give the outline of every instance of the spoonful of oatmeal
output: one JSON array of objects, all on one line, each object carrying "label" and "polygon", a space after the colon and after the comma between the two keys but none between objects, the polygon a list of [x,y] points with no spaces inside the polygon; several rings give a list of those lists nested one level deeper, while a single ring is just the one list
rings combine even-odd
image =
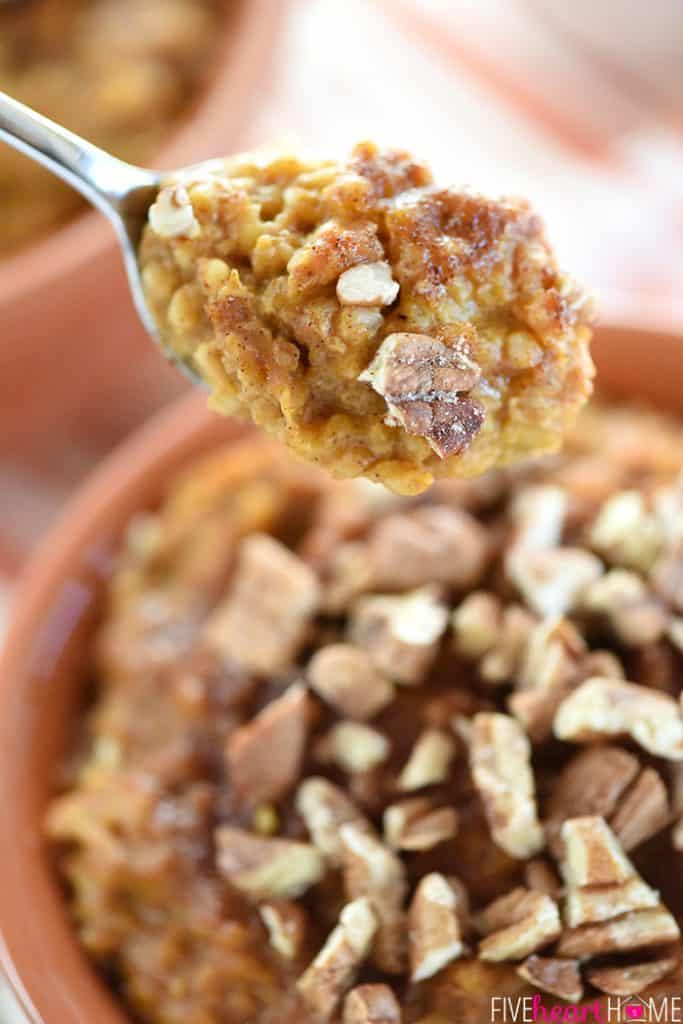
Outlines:
[{"label": "spoonful of oatmeal", "polygon": [[171,359],[209,390],[212,409],[251,420],[302,456],[341,477],[365,476],[403,494],[420,494],[438,477],[470,477],[529,456],[556,450],[591,392],[593,371],[589,350],[592,301],[569,277],[559,271],[538,216],[523,199],[488,199],[469,190],[435,185],[427,166],[404,152],[361,143],[345,161],[309,159],[280,151],[258,151],[162,174],[123,163],[0,93],[0,137],[36,159],[77,188],[114,223],[122,248],[133,297],[147,330]]}]

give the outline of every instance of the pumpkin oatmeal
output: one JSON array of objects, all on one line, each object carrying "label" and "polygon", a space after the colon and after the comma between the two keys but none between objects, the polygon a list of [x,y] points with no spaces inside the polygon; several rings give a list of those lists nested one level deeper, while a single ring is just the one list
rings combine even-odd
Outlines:
[{"label": "pumpkin oatmeal", "polygon": [[[226,17],[232,0],[79,0],[12,0],[0,3],[0,89],[125,160],[143,164],[151,160],[180,117],[184,115],[214,68],[221,23]],[[38,165],[7,146],[0,146],[0,257],[65,220],[81,209],[84,201],[73,190]]]},{"label": "pumpkin oatmeal", "polygon": [[[173,482],[158,509],[133,519],[117,559],[93,653],[93,695],[67,770],[68,783],[49,809],[47,828],[82,944],[137,1021],[169,1024],[490,1024],[493,997],[535,997],[568,1009],[564,1019],[629,1020],[628,997],[661,1000],[682,990],[680,860],[683,844],[681,671],[683,667],[683,431],[678,424],[632,409],[585,413],[562,454],[466,481],[441,481],[421,498],[399,498],[364,481],[331,482],[327,475],[288,460],[268,441],[246,440],[210,455]],[[622,997],[623,1016],[604,1015]]]},{"label": "pumpkin oatmeal", "polygon": [[470,477],[529,455],[556,450],[590,392],[593,369],[589,354],[591,301],[556,265],[539,218],[524,200],[491,200],[472,192],[435,186],[428,168],[405,153],[363,144],[356,147],[347,162],[317,161],[266,151],[207,164],[167,183],[152,207],[139,254],[146,293],[166,349],[205,379],[216,411],[252,420],[298,454],[342,477],[365,476],[403,494],[418,494],[439,477]]}]

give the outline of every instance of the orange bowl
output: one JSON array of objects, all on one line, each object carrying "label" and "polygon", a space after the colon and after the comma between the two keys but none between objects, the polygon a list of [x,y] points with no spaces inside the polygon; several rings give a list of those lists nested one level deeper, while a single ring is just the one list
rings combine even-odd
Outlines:
[{"label": "orange bowl", "polygon": [[[18,588],[13,618],[0,664],[0,805],[4,813],[0,836],[0,962],[33,1024],[123,1024],[128,1018],[88,962],[77,941],[41,833],[41,824],[82,693],[84,659],[98,612],[98,605],[119,536],[134,512],[153,506],[170,474],[218,444],[244,435],[246,429],[205,411],[201,397],[190,396],[165,412],[109,457],[67,509],[34,556]],[[683,413],[683,344],[671,334],[604,327],[598,331],[594,348],[602,390],[619,398],[649,400],[658,407]]]},{"label": "orange bowl", "polygon": [[[89,213],[81,216],[0,263],[0,379],[2,383],[2,416],[0,420],[0,459],[40,468],[59,460],[57,445],[88,443],[92,456],[105,450],[127,430],[184,388],[182,377],[166,365],[145,334],[133,309],[114,232],[99,214]],[[226,22],[213,79],[155,163],[170,168],[236,150],[244,140],[244,131],[271,62],[286,0],[236,0]]]}]

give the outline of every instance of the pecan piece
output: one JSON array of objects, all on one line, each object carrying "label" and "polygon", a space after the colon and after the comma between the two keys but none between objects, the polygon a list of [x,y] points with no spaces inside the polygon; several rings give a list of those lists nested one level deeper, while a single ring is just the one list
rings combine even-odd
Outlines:
[{"label": "pecan piece", "polygon": [[452,807],[434,808],[431,800],[423,797],[417,797],[393,804],[386,808],[383,819],[385,841],[394,849],[408,851],[421,851],[428,850],[455,835],[458,827],[458,812]]},{"label": "pecan piece", "polygon": [[368,984],[359,986],[351,991],[347,996],[344,1005],[342,1024],[401,1024],[402,1015],[400,1007],[393,992],[386,984]]},{"label": "pecan piece", "polygon": [[561,488],[551,485],[533,485],[522,488],[513,495],[509,505],[509,513],[513,528],[511,543],[511,549],[542,550],[557,547],[561,540],[569,503],[568,493]]},{"label": "pecan piece", "polygon": [[307,926],[307,918],[304,909],[296,903],[288,900],[275,900],[263,903],[259,907],[259,914],[268,933],[270,944],[279,955],[288,960],[295,960],[301,955],[306,936]]},{"label": "pecan piece", "polygon": [[261,802],[275,801],[290,789],[298,779],[305,748],[310,714],[310,700],[302,684],[292,684],[283,695],[269,704],[249,721],[234,731],[229,738],[226,749],[227,768],[231,786],[237,800],[252,807]]},{"label": "pecan piece", "polygon": [[305,824],[314,844],[332,866],[340,866],[343,860],[344,849],[340,836],[340,830],[343,825],[352,823],[363,830],[371,832],[372,828],[361,812],[339,787],[320,777],[310,777],[301,783],[296,795],[295,805]]},{"label": "pecan piece", "polygon": [[525,866],[525,882],[527,888],[544,893],[557,901],[561,896],[563,892],[562,884],[555,870],[545,858],[539,857],[528,861]]},{"label": "pecan piece", "polygon": [[551,618],[538,623],[530,632],[516,678],[517,691],[508,698],[509,709],[533,741],[542,742],[551,737],[554,717],[559,706],[576,684],[580,661],[585,651],[585,641],[571,622],[563,618]]},{"label": "pecan piece", "polygon": [[222,825],[216,831],[217,857],[216,862],[219,870],[236,889],[256,899],[285,898],[296,898],[321,879],[325,869],[324,861],[319,851],[312,845],[283,839],[259,837],[240,829]]},{"label": "pecan piece", "polygon": [[170,238],[182,236],[189,238],[195,238],[200,232],[200,226],[195,216],[190,198],[186,188],[181,183],[171,183],[160,189],[155,201],[149,208],[148,217],[150,226],[155,233],[163,238]]},{"label": "pecan piece", "polygon": [[495,648],[501,636],[503,608],[499,599],[495,594],[484,591],[477,591],[468,595],[453,613],[451,622],[453,631],[455,649],[462,657],[478,661]]},{"label": "pecan piece", "polygon": [[455,754],[455,743],[449,735],[438,729],[426,729],[418,738],[398,779],[398,788],[403,791],[412,791],[443,782],[448,778],[450,764]]},{"label": "pecan piece", "polygon": [[304,1002],[309,1006],[325,1021],[330,1020],[347,990],[351,988],[358,970],[368,956],[377,927],[377,921],[369,900],[361,898],[348,904],[342,909],[338,923],[316,957],[297,983],[297,989]]},{"label": "pecan piece", "polygon": [[432,977],[463,954],[464,950],[457,907],[457,894],[444,876],[437,873],[425,875],[418,885],[409,910],[409,931],[411,979],[414,983]]},{"label": "pecan piece", "polygon": [[582,999],[584,990],[580,970],[579,960],[561,959],[552,957],[546,958],[534,954],[517,968],[517,973],[524,979],[540,989],[574,1004]]},{"label": "pecan piece", "polygon": [[556,951],[558,956],[584,958],[605,954],[630,951],[675,941],[680,937],[680,931],[674,918],[663,906],[631,912],[614,919],[573,929],[567,929],[560,938]]},{"label": "pecan piece", "polygon": [[670,811],[668,793],[666,787],[658,773],[653,768],[645,768],[620,803],[616,811],[610,820],[610,825],[625,851],[630,851],[648,840],[664,828],[670,821]]},{"label": "pecan piece", "polygon": [[655,907],[659,904],[659,894],[642,880],[620,846],[612,831],[602,817],[588,817],[568,819],[562,826],[561,835],[564,852],[561,868],[567,887],[565,906],[565,918],[570,927],[607,920],[629,912]]},{"label": "pecan piece", "polygon": [[594,677],[585,681],[563,701],[555,716],[553,730],[558,739],[582,742],[611,736],[628,735],[649,753],[672,760],[683,760],[683,721],[679,704],[666,694],[630,683],[617,680]]},{"label": "pecan piece", "polygon": [[270,674],[287,669],[307,637],[312,618],[319,604],[320,590],[316,576],[306,564],[277,540],[264,534],[251,534],[240,544],[234,577],[228,595],[212,614],[205,628],[207,641],[209,645],[257,673]]},{"label": "pecan piece", "polygon": [[391,748],[389,740],[381,733],[365,724],[351,721],[342,721],[335,724],[319,742],[316,753],[319,760],[333,762],[349,774],[356,774],[369,771],[385,761],[389,757]]},{"label": "pecan piece", "polygon": [[484,424],[484,410],[480,403],[462,395],[470,392],[480,380],[481,370],[467,354],[473,338],[473,327],[465,325],[455,345],[449,346],[427,335],[404,333],[392,333],[384,339],[371,363],[358,379],[369,382],[377,393],[386,399],[388,413],[385,421],[390,425],[402,426],[407,433],[424,437],[438,456],[443,458],[464,452]]},{"label": "pecan piece", "polygon": [[590,545],[613,565],[645,574],[649,573],[659,556],[664,538],[662,527],[656,516],[647,512],[644,495],[637,491],[624,491],[611,496],[601,508],[590,529]]},{"label": "pecan piece", "polygon": [[368,652],[351,644],[337,643],[327,645],[316,652],[309,663],[307,673],[311,688],[340,714],[353,719],[365,720],[371,718],[389,704],[394,696],[394,687],[389,681],[374,665]]},{"label": "pecan piece", "polygon": [[352,609],[349,631],[351,640],[369,653],[376,667],[400,685],[419,685],[423,680],[436,654],[440,639],[448,624],[448,610],[438,599],[438,592],[433,587],[426,587],[401,596],[378,595],[361,598]]},{"label": "pecan piece", "polygon": [[582,598],[582,608],[587,612],[602,617],[620,642],[629,647],[644,647],[656,643],[664,634],[667,628],[669,616],[659,599],[650,591],[641,577],[630,571],[614,569],[586,588]]},{"label": "pecan piece", "polygon": [[680,960],[676,957],[668,957],[634,965],[604,966],[588,968],[587,978],[596,989],[610,995],[621,996],[631,996],[636,995],[667,976],[677,967]]},{"label": "pecan piece", "polygon": [[534,781],[531,765],[531,750],[529,742],[518,723],[514,719],[502,714],[484,712],[474,716],[470,737],[470,765],[473,781],[482,798],[493,841],[513,857],[525,859],[537,853],[544,846],[544,835],[537,816]]},{"label": "pecan piece", "polygon": [[500,634],[494,647],[485,654],[479,666],[479,672],[484,682],[493,685],[509,682],[517,675],[523,662],[528,642],[536,622],[535,618],[520,605],[510,604],[503,610]]},{"label": "pecan piece", "polygon": [[341,827],[340,836],[344,852],[344,886],[349,899],[368,897],[377,917],[378,926],[373,948],[373,958],[377,966],[388,973],[402,973],[404,965],[404,918],[403,906],[406,893],[406,881],[404,864],[391,850],[375,837],[355,824],[348,824]]},{"label": "pecan piece", "polygon": [[336,293],[340,303],[346,306],[360,306],[369,307],[390,305],[396,298],[399,292],[400,284],[393,279],[391,266],[383,261],[358,264],[346,270],[339,276],[336,287]]},{"label": "pecan piece", "polygon": [[479,945],[479,955],[481,959],[494,962],[522,960],[557,939],[561,932],[561,921],[556,903],[548,896],[540,892],[518,888],[490,904],[479,917],[480,924],[486,936]]},{"label": "pecan piece", "polygon": [[541,617],[561,616],[570,612],[579,604],[586,589],[602,576],[604,570],[601,562],[596,556],[581,548],[560,547],[541,550],[527,549],[513,549],[506,558],[506,572],[509,579],[514,584],[529,608]]}]

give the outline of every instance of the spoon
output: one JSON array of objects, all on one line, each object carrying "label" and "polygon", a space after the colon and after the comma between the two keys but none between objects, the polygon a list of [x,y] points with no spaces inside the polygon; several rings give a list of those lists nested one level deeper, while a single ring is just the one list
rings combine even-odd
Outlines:
[{"label": "spoon", "polygon": [[87,201],[107,217],[114,227],[121,249],[130,289],[135,306],[145,328],[167,358],[176,364],[194,383],[203,388],[204,384],[192,366],[165,346],[145,297],[137,256],[137,251],[150,206],[155,199],[163,180],[174,173],[184,173],[189,167],[180,172],[159,172],[130,164],[117,158],[0,91],[0,138],[62,179],[82,194]]}]

